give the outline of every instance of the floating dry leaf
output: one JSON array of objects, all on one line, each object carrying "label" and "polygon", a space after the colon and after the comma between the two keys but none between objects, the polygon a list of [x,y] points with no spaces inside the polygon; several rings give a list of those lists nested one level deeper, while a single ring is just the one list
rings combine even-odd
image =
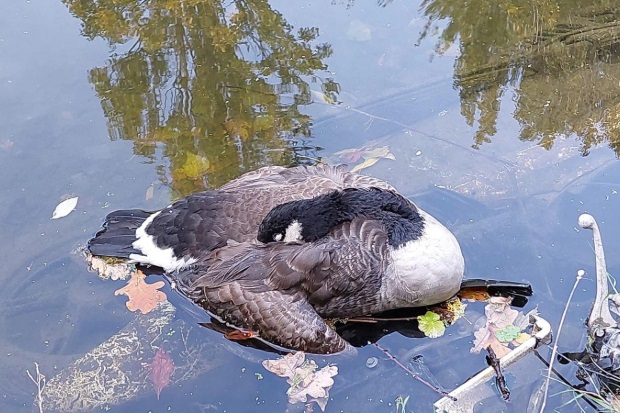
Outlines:
[{"label": "floating dry leaf", "polygon": [[339,151],[334,154],[340,158],[340,160],[348,164],[357,162],[360,158],[364,157],[364,161],[352,168],[351,172],[356,172],[369,167],[377,163],[379,159],[383,158],[388,159],[395,160],[395,156],[390,152],[388,146],[384,146],[379,148],[352,148]]},{"label": "floating dry leaf", "polygon": [[124,280],[133,272],[133,266],[123,261],[118,262],[110,260],[87,253],[86,257],[86,261],[89,265],[90,270],[98,273],[99,277],[103,279]]},{"label": "floating dry leaf", "polygon": [[152,284],[145,283],[145,275],[139,270],[131,273],[131,277],[126,286],[115,291],[115,295],[123,294],[129,297],[129,299],[126,304],[127,308],[131,311],[140,310],[144,315],[156,308],[159,302],[166,300],[167,296],[161,291],[157,290],[165,285],[163,281],[158,281]]},{"label": "floating dry leaf", "polygon": [[357,172],[361,170],[369,167],[373,165],[378,162],[379,158],[368,158],[363,161],[363,162],[359,164],[354,166],[351,170],[351,172]]},{"label": "floating dry leaf", "polygon": [[429,307],[429,310],[435,313],[439,314],[441,320],[447,327],[453,324],[460,318],[464,317],[465,311],[467,304],[462,302],[458,297],[455,297],[446,301]]},{"label": "floating dry leaf", "polygon": [[174,370],[175,366],[171,358],[167,352],[160,347],[149,365],[149,377],[154,386],[158,400],[161,392],[170,382],[170,378]]},{"label": "floating dry leaf", "polygon": [[0,141],[0,150],[8,151],[9,150],[14,146],[14,142],[12,140],[8,139],[4,139]]},{"label": "floating dry leaf", "polygon": [[77,205],[78,197],[72,197],[61,202],[56,206],[53,212],[51,219],[56,219],[64,217],[71,213]]},{"label": "floating dry leaf", "polygon": [[352,149],[347,149],[334,153],[334,155],[339,157],[342,161],[348,164],[354,163],[358,161],[362,156],[365,151],[365,148],[350,148]]},{"label": "floating dry leaf", "polygon": [[276,360],[267,360],[263,361],[263,366],[269,371],[276,374],[281,377],[287,377],[287,382],[290,386],[287,392],[288,399],[290,403],[307,403],[316,402],[323,412],[324,411],[329,397],[329,391],[334,383],[332,378],[338,374],[338,368],[332,365],[328,365],[319,370],[317,364],[312,360],[305,360],[305,355],[302,351],[294,354],[288,354]]},{"label": "floating dry leaf", "polygon": [[275,360],[266,360],[262,362],[263,366],[269,371],[281,377],[293,377],[297,368],[304,362],[305,358],[305,353],[300,351],[299,352],[287,354],[280,358]]},{"label": "floating dry leaf", "polygon": [[518,345],[521,338],[521,331],[524,327],[521,322],[523,315],[510,307],[511,298],[503,297],[491,297],[485,308],[486,321],[486,325],[475,332],[474,347],[469,351],[477,353],[484,349],[491,347],[495,352],[499,359],[511,351],[509,344]]},{"label": "floating dry leaf", "polygon": [[154,194],[154,186],[152,183],[147,189],[145,195],[145,200],[147,201],[153,198]]}]

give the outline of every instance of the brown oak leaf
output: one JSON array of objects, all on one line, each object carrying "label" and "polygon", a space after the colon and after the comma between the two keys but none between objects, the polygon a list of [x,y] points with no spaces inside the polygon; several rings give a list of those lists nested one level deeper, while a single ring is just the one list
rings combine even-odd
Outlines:
[{"label": "brown oak leaf", "polygon": [[283,377],[288,377],[287,382],[290,386],[287,392],[288,399],[291,404],[298,403],[310,403],[315,402],[324,412],[329,398],[329,391],[334,383],[333,377],[338,374],[338,368],[332,365],[328,365],[319,370],[317,364],[312,360],[306,360],[304,352],[297,352],[288,354],[276,360],[266,360],[262,363],[265,368],[271,372]]},{"label": "brown oak leaf", "polygon": [[158,400],[161,392],[170,382],[170,378],[174,370],[175,366],[171,358],[165,350],[161,347],[160,347],[154,357],[149,366],[149,377],[155,388]]},{"label": "brown oak leaf", "polygon": [[129,299],[126,303],[127,308],[132,311],[140,310],[145,315],[157,307],[158,303],[167,299],[167,297],[164,292],[157,290],[165,285],[163,281],[158,281],[152,284],[145,283],[145,274],[138,270],[131,274],[131,277],[126,286],[115,291],[115,295],[123,294],[129,297]]}]

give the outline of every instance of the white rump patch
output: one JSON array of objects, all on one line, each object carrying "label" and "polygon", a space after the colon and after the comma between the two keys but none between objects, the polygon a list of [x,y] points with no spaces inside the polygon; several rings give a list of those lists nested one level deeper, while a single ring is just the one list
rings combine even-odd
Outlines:
[{"label": "white rump patch", "polygon": [[157,246],[155,239],[152,235],[147,234],[146,229],[161,212],[160,211],[148,217],[144,222],[136,231],[136,241],[133,242],[132,246],[140,251],[144,255],[136,254],[130,254],[129,258],[133,261],[143,264],[147,264],[157,266],[162,268],[167,272],[173,272],[189,265],[197,261],[193,258],[186,259],[184,258],[179,258],[175,256],[172,248],[167,248],[163,249]]},{"label": "white rump patch", "polygon": [[301,233],[303,228],[301,223],[296,220],[294,220],[287,228],[285,232],[284,242],[299,242],[303,241]]}]

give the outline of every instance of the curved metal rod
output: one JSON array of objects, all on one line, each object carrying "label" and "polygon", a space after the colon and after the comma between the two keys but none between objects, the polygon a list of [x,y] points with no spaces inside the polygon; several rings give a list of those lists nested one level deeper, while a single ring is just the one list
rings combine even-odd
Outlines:
[{"label": "curved metal rod", "polygon": [[[470,379],[441,399],[434,403],[435,413],[467,413],[474,412],[474,408],[481,400],[492,395],[490,391],[490,387],[482,387],[481,385],[496,376],[494,368],[489,366],[472,377]],[[543,343],[547,343],[551,337],[551,326],[546,320],[538,316],[530,315],[530,323],[534,324],[533,335],[520,345],[512,350],[499,360],[502,370],[517,362],[535,349]]]},{"label": "curved metal rod", "polygon": [[596,259],[596,282],[597,280],[596,297],[593,306],[587,321],[587,325],[590,333],[596,336],[601,336],[604,332],[604,328],[617,327],[617,324],[610,312],[608,302],[609,291],[608,286],[608,278],[601,235],[599,228],[593,216],[589,214],[583,214],[579,216],[579,225],[585,229],[591,229],[593,233],[594,248]]}]

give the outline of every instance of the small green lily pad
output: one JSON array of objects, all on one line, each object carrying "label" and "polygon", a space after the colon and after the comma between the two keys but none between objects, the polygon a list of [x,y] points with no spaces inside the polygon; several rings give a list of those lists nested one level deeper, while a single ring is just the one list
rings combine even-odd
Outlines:
[{"label": "small green lily pad", "polygon": [[509,325],[501,330],[495,332],[496,337],[500,342],[507,343],[512,341],[518,338],[521,334],[521,329],[518,327],[513,325]]},{"label": "small green lily pad", "polygon": [[427,337],[431,338],[435,338],[439,337],[443,335],[445,331],[445,326],[443,322],[440,318],[439,314],[429,311],[428,311],[423,315],[418,317],[418,327]]}]

